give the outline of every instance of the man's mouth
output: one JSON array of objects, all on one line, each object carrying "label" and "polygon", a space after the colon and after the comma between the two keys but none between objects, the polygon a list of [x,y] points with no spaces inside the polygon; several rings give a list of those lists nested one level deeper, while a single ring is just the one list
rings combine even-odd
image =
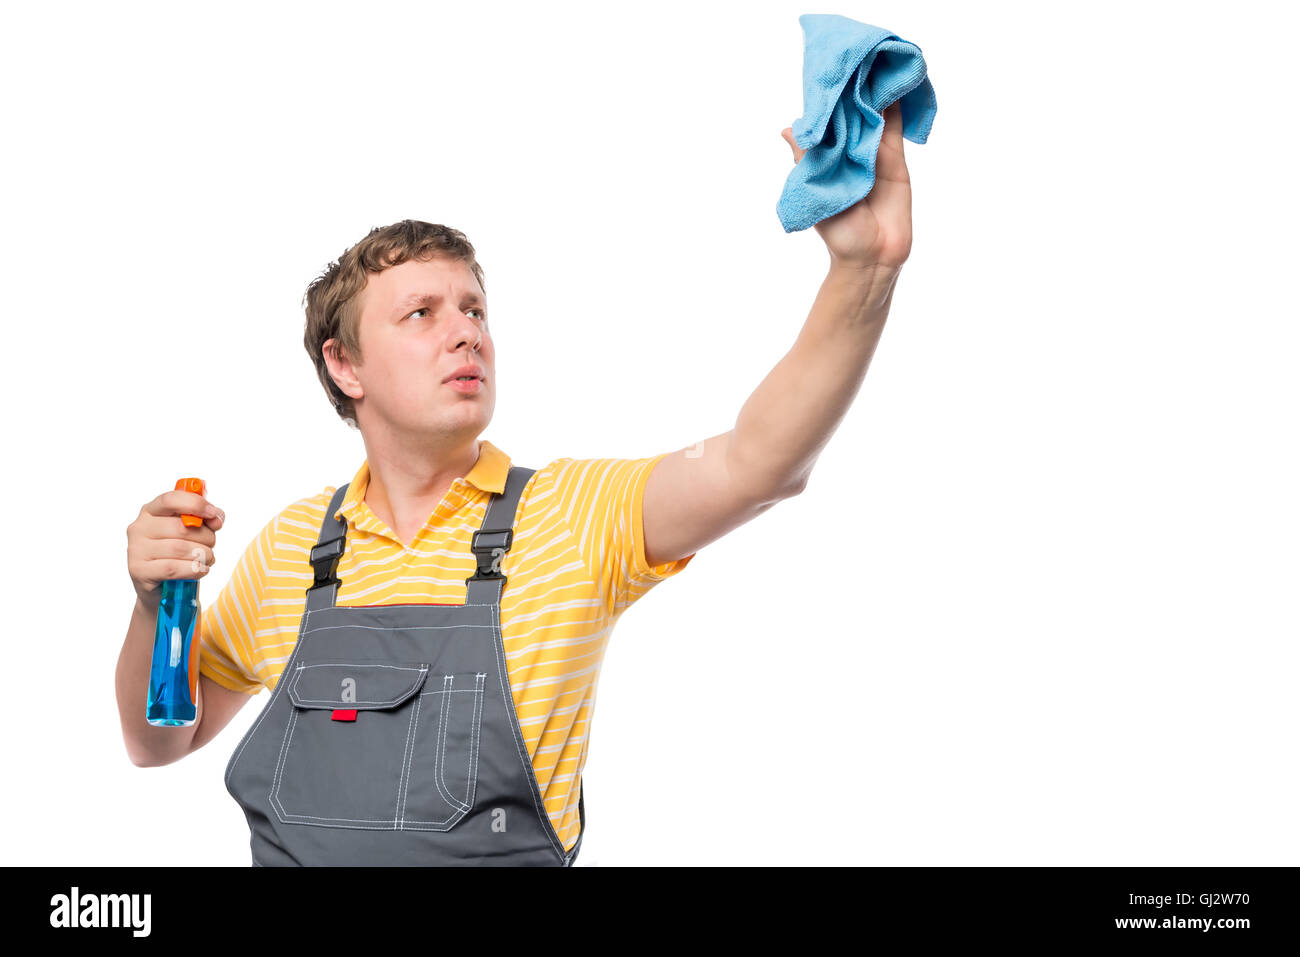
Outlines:
[{"label": "man's mouth", "polygon": [[455,381],[481,381],[483,377],[481,367],[476,364],[464,364],[444,380],[444,383]]},{"label": "man's mouth", "polygon": [[448,379],[444,384],[451,386],[454,390],[466,394],[476,394],[480,392],[482,388],[483,380],[476,376],[464,376]]}]

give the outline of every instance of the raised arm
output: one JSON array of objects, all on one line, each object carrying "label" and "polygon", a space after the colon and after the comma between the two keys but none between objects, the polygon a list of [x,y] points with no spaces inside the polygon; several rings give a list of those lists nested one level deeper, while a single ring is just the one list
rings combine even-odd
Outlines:
[{"label": "raised arm", "polygon": [[[857,394],[884,327],[897,278],[911,248],[911,187],[904,156],[900,106],[896,103],[884,111],[885,124],[877,158],[875,185],[865,199],[814,226],[827,245],[831,265],[796,341],[745,403],[732,430],[663,457],[647,480],[642,506],[647,559],[652,566],[690,555],[782,500],[803,490],[814,463]],[[782,133],[798,162],[803,156],[788,127]]]}]

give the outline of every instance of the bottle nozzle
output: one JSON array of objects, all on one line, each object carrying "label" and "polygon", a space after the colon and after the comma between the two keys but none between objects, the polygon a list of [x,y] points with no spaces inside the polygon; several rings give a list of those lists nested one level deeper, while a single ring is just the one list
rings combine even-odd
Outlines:
[{"label": "bottle nozzle", "polygon": [[[201,478],[187,477],[176,480],[175,489],[205,495],[205,482]],[[188,527],[199,527],[204,523],[201,516],[189,514],[181,514],[183,524]]]}]

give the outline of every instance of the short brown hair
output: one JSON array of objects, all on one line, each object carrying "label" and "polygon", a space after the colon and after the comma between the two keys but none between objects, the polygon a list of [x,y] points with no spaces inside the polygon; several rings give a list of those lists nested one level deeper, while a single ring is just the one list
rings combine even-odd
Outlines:
[{"label": "short brown hair", "polygon": [[374,228],[361,240],[346,251],[309,285],[304,297],[306,317],[304,343],[332,405],[343,420],[355,425],[356,417],[353,401],[333,381],[322,353],[325,342],[332,337],[353,362],[362,362],[359,340],[360,295],[368,283],[369,276],[411,259],[426,260],[441,256],[462,262],[469,266],[485,295],[484,273],[476,258],[475,249],[463,232],[447,226],[409,219],[387,226]]}]

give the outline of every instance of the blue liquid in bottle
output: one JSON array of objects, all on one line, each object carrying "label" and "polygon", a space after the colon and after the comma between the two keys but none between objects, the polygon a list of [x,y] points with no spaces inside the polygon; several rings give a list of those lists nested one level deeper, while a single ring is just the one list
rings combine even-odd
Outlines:
[{"label": "blue liquid in bottle", "polygon": [[190,726],[196,719],[196,705],[191,698],[189,678],[189,657],[199,610],[198,597],[198,580],[184,579],[171,579],[160,582],[160,597],[148,693],[146,718],[149,724],[157,726]]}]

